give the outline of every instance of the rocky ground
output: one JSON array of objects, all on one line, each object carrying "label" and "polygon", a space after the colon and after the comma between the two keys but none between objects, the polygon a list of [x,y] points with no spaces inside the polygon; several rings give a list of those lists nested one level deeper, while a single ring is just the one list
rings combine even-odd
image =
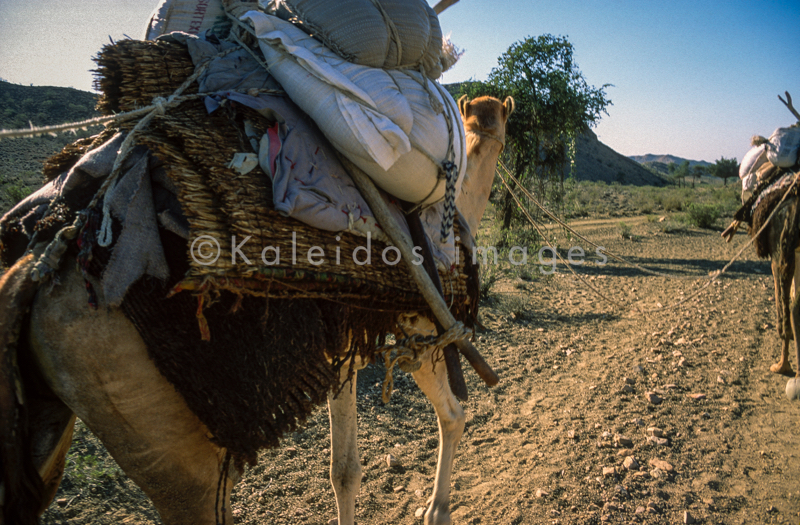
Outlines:
[{"label": "rocky ground", "polygon": [[[478,347],[503,380],[490,390],[467,370],[471,399],[464,403],[468,421],[455,464],[451,504],[453,524],[693,524],[800,523],[800,438],[797,427],[800,404],[784,397],[785,378],[768,372],[779,351],[768,262],[756,260],[751,249],[729,271],[697,297],[690,298],[712,271],[719,270],[748,239],[741,233],[727,246],[715,231],[686,228],[667,234],[656,220],[627,217],[628,229],[621,228],[618,219],[577,222],[580,233],[635,263],[672,277],[655,276],[611,260],[603,266],[586,243],[560,240],[560,247],[583,246],[588,256],[576,271],[615,305],[599,297],[559,263],[553,276],[543,276],[534,256],[523,279],[501,272],[482,308]],[[359,443],[364,473],[356,520],[361,525],[422,523],[417,511],[430,495],[436,460],[437,430],[434,412],[409,376],[397,370],[393,401],[384,406],[379,392],[384,369],[374,365],[359,374]],[[327,524],[335,515],[335,503],[328,479],[329,442],[326,410],[321,409],[303,431],[288,437],[282,448],[265,452],[232,494],[236,524]],[[159,523],[158,517],[143,494],[118,470],[99,444],[79,423],[67,473],[57,498],[44,515],[43,524]],[[396,466],[387,465],[387,454],[395,458]],[[668,308],[688,296],[686,303]]]}]

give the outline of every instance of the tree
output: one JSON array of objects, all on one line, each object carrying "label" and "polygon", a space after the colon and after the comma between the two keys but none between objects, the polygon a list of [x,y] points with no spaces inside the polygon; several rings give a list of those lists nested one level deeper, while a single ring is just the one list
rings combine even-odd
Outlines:
[{"label": "tree", "polygon": [[[678,181],[679,186],[685,185],[685,178],[690,175],[689,160],[684,160],[681,164],[671,163],[670,166],[672,172],[672,176],[674,180]],[[675,166],[674,169],[671,167]]]},{"label": "tree", "polygon": [[[588,85],[573,59],[573,46],[566,38],[548,35],[529,37],[512,45],[498,60],[498,66],[492,70],[486,83],[472,82],[462,86],[462,93],[473,96],[490,94],[498,97],[511,96],[515,99],[515,109],[506,126],[506,146],[503,157],[522,183],[531,186],[538,185],[539,198],[560,205],[563,197],[563,184],[565,169],[574,153],[574,141],[577,136],[596,123],[611,102],[606,96],[605,90],[610,84],[598,88]],[[516,205],[507,190],[503,189],[502,228],[509,229]]]},{"label": "tree", "polygon": [[727,159],[722,157],[710,168],[713,175],[724,180],[725,187],[729,178],[737,177],[739,174],[739,164],[735,158]]},{"label": "tree", "polygon": [[694,165],[691,170],[691,175],[693,178],[692,184],[692,188],[694,188],[697,181],[703,176],[709,174],[709,168],[699,164]]}]

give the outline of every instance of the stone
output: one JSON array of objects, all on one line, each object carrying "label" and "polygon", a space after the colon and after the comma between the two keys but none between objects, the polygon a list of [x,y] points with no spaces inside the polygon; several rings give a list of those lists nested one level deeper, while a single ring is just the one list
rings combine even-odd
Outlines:
[{"label": "stone", "polygon": [[622,447],[629,448],[633,446],[633,441],[629,438],[623,435],[618,435],[614,436],[614,441],[616,445]]},{"label": "stone", "polygon": [[419,498],[420,498],[424,497],[424,493],[422,490],[418,489],[416,490],[415,491],[415,496]]},{"label": "stone", "polygon": [[690,511],[684,511],[683,524],[688,525],[695,524],[696,522],[695,518],[688,512]]},{"label": "stone", "polygon": [[420,519],[422,519],[424,516],[426,509],[425,507],[420,507],[416,509],[415,514],[415,518]]},{"label": "stone", "polygon": [[64,507],[66,506],[68,502],[67,498],[60,498],[56,500],[57,505],[60,507]]},{"label": "stone", "polygon": [[549,494],[548,492],[541,489],[537,489],[535,493],[535,497],[538,498],[546,498]]},{"label": "stone", "polygon": [[640,374],[644,374],[645,372],[643,367],[639,365],[635,365],[632,369],[634,373]]},{"label": "stone", "polygon": [[625,377],[624,380],[625,383],[629,385],[635,385],[636,381],[634,378]]},{"label": "stone", "polygon": [[655,479],[659,479],[665,476],[665,472],[658,468],[654,468],[654,469],[650,471],[650,476],[654,478]]},{"label": "stone", "polygon": [[387,467],[392,468],[396,467],[400,465],[399,461],[391,454],[387,454],[386,459]]},{"label": "stone", "polygon": [[661,438],[653,436],[649,436],[647,439],[648,442],[658,446],[667,446],[669,443],[669,439],[665,438]]},{"label": "stone", "polygon": [[397,493],[405,491],[405,487],[403,486],[397,486],[392,490],[396,493]]},{"label": "stone", "polygon": [[800,378],[797,377],[790,379],[787,383],[785,391],[786,395],[789,400],[800,400]]},{"label": "stone", "polygon": [[634,470],[638,471],[640,466],[639,464],[633,456],[627,456],[623,462],[623,467],[628,471]]},{"label": "stone", "polygon": [[633,450],[628,448],[622,448],[624,449],[620,449],[617,453],[617,456],[624,458],[628,456],[632,456],[633,454]]},{"label": "stone", "polygon": [[650,477],[651,477],[649,472],[645,471],[634,472],[634,476],[638,478],[646,479]]},{"label": "stone", "polygon": [[649,460],[649,464],[654,467],[666,472],[674,472],[674,466],[670,463],[664,460],[654,458]]},{"label": "stone", "polygon": [[687,397],[694,400],[702,400],[706,398],[706,395],[702,393],[694,393],[690,394],[687,394]]},{"label": "stone", "polygon": [[657,427],[648,427],[646,431],[649,436],[660,437],[664,437],[664,433],[663,430]]},{"label": "stone", "polygon": [[646,511],[645,507],[641,506],[638,506],[635,511],[635,514],[639,515],[640,514],[644,514]]},{"label": "stone", "polygon": [[635,390],[631,385],[627,384],[623,385],[623,386],[620,391],[623,393],[631,393],[635,392]]},{"label": "stone", "polygon": [[650,391],[645,393],[645,397],[649,403],[654,404],[656,405],[661,403],[662,401],[661,397],[659,395],[654,392]]},{"label": "stone", "polygon": [[603,476],[606,477],[611,477],[616,475],[616,471],[614,467],[603,467],[602,472]]}]

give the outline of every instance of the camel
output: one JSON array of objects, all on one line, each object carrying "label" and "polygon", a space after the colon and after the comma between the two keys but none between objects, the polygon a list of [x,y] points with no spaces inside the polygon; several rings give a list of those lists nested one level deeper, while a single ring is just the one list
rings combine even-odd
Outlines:
[{"label": "camel", "polygon": [[[119,308],[108,307],[98,285],[98,309],[90,309],[86,303],[84,278],[73,259],[63,261],[51,286],[36,287],[30,277],[34,257],[30,253],[18,261],[0,280],[0,300],[7,317],[0,316],[0,336],[4,373],[0,382],[0,464],[2,471],[2,523],[33,524],[52,500],[60,482],[76,416],[100,439],[121,468],[151,499],[165,525],[233,523],[228,494],[243,472],[226,459],[226,451],[209,440],[209,431],[191,411],[169,382],[158,372],[139,333]],[[458,101],[467,134],[468,162],[461,192],[455,202],[471,233],[475,232],[488,201],[496,163],[505,141],[505,124],[514,107],[514,100],[481,97],[471,101],[464,97]],[[439,423],[440,444],[433,494],[425,516],[425,525],[449,525],[449,494],[454,455],[465,425],[465,415],[448,384],[444,360],[433,360],[429,349],[413,377],[434,407]],[[338,525],[353,525],[361,472],[357,443],[355,388],[345,388],[328,396],[331,430],[330,476],[336,498]],[[405,314],[397,322],[406,332],[431,333],[434,329],[432,321],[419,314]],[[17,380],[24,381],[25,402],[15,406],[19,394]],[[22,330],[18,346],[13,336],[15,330]]]},{"label": "camel", "polygon": [[[784,240],[793,228],[792,226],[800,199],[790,195],[779,207],[767,228],[761,235],[767,253],[758,255],[766,255],[770,257],[775,290],[777,329],[782,342],[781,356],[778,362],[770,366],[770,372],[800,378],[800,348],[795,337],[800,321],[800,301],[797,296],[797,288],[800,281],[800,265],[796,264],[799,246],[796,238],[790,244],[788,252],[784,248]],[[798,368],[796,376],[789,361],[789,350],[793,345],[798,361]],[[794,223],[794,230],[798,226]],[[764,203],[767,207],[770,203]]]}]

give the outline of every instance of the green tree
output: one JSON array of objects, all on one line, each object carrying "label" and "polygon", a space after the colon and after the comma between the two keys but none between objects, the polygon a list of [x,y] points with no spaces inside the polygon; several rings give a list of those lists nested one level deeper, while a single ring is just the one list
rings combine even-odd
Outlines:
[{"label": "green tree", "polygon": [[671,170],[672,176],[673,179],[678,182],[679,186],[685,186],[685,178],[689,176],[691,171],[689,166],[689,161],[685,160],[680,164],[672,163],[669,165]]},{"label": "green tree", "polygon": [[[598,88],[588,85],[573,58],[573,46],[566,38],[548,35],[529,37],[512,45],[498,60],[498,66],[493,69],[485,83],[471,82],[462,86],[462,93],[473,96],[490,94],[499,97],[510,95],[515,99],[515,109],[506,126],[506,146],[503,157],[522,183],[532,187],[537,186],[540,199],[560,206],[563,199],[563,183],[566,166],[574,155],[574,139],[597,122],[611,102],[606,96],[605,90],[610,84]],[[503,189],[502,216],[502,229],[509,229],[516,205],[507,190]]]},{"label": "green tree", "polygon": [[739,164],[735,158],[729,159],[722,157],[710,168],[713,175],[724,180],[724,185],[727,185],[727,180],[730,178],[737,177],[739,173]]},{"label": "green tree", "polygon": [[707,167],[697,164],[691,168],[691,175],[693,179],[692,184],[692,188],[694,188],[697,181],[699,181],[702,176],[709,174],[709,170]]}]

